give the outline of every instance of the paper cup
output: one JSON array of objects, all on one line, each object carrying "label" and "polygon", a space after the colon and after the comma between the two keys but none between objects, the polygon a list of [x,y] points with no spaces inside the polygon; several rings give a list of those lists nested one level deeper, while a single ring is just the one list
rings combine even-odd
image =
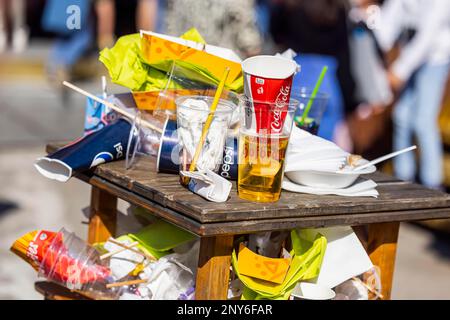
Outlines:
[{"label": "paper cup", "polygon": [[76,172],[84,171],[94,167],[100,164],[124,158],[127,149],[131,125],[128,120],[121,118],[118,121],[70,143],[45,157],[41,157],[37,159],[34,165],[38,172],[48,178],[63,182],[66,182]]},{"label": "paper cup", "polygon": [[[256,128],[258,132],[265,131],[268,133],[279,133],[282,129],[284,121],[283,113],[289,104],[293,78],[298,69],[298,66],[295,61],[280,57],[262,55],[249,58],[242,62],[242,66],[244,77],[244,92],[247,98],[252,99],[255,113],[246,115],[246,128]],[[275,104],[274,110],[267,110],[267,104],[258,103],[258,101],[267,103],[268,102]]]}]

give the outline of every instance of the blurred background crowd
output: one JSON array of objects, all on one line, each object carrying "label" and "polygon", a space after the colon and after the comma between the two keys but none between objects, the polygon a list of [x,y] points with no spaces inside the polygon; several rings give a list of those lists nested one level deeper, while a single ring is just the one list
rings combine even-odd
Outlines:
[{"label": "blurred background crowd", "polygon": [[[58,228],[64,225],[77,232],[85,232],[85,226],[79,225],[80,209],[87,204],[89,189],[80,182],[71,181],[63,188],[37,175],[31,165],[35,158],[44,153],[44,143],[50,140],[66,140],[78,137],[82,131],[84,99],[66,91],[60,84],[64,80],[79,82],[92,91],[100,92],[100,76],[107,73],[98,61],[98,51],[113,45],[118,37],[144,29],[177,36],[195,26],[208,43],[233,49],[243,58],[258,54],[273,54],[291,49],[298,53],[296,60],[301,66],[300,80],[307,85],[312,81],[307,78],[326,64],[329,72],[322,88],[331,97],[318,134],[339,144],[342,148],[370,159],[417,143],[418,153],[407,153],[384,165],[381,169],[402,179],[421,183],[429,187],[450,192],[450,0],[387,0],[381,1],[359,0],[0,0],[0,182],[0,288],[0,298],[37,298],[29,288],[31,280],[11,280],[8,274],[23,266],[10,257],[7,248],[17,236],[34,228]],[[450,222],[434,221],[418,226],[402,225],[393,298],[431,297],[450,298],[450,238]],[[422,285],[408,287],[410,277],[415,277]],[[71,14],[73,31],[66,25]],[[434,284],[431,290],[424,284],[430,281]],[[34,271],[22,271],[31,278]],[[112,91],[121,89],[110,85]],[[416,246],[402,245],[402,241]]]}]

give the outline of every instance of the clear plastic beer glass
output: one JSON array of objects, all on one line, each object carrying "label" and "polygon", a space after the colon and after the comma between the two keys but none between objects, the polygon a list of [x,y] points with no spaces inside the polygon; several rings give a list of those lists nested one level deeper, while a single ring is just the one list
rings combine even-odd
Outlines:
[{"label": "clear plastic beer glass", "polygon": [[296,108],[298,105],[298,101],[293,99],[289,101],[265,102],[256,101],[243,96],[240,100],[240,118],[241,124],[239,134],[238,175],[238,194],[240,198],[257,202],[274,202],[279,200],[281,192],[281,186],[283,177],[286,152],[288,145]]}]

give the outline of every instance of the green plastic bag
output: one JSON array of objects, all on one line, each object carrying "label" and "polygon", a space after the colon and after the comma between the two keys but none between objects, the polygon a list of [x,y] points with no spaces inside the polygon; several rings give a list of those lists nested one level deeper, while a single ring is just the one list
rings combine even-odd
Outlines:
[{"label": "green plastic bag", "polygon": [[172,253],[172,249],[180,245],[190,241],[196,239],[196,236],[172,224],[159,219],[153,223],[133,234],[128,234],[128,237],[134,241],[138,241],[140,246],[141,246],[147,251],[151,253],[157,259],[170,253]]},{"label": "green plastic bag", "polygon": [[[121,85],[135,91],[147,91],[160,90],[166,87],[168,80],[166,73],[152,67],[145,62],[141,55],[140,42],[140,34],[133,34],[119,38],[114,47],[110,49],[106,48],[101,51],[99,59],[105,66],[108,70],[112,81],[117,84]],[[174,89],[183,88],[180,86],[176,86],[176,82],[171,82],[169,88]]]}]

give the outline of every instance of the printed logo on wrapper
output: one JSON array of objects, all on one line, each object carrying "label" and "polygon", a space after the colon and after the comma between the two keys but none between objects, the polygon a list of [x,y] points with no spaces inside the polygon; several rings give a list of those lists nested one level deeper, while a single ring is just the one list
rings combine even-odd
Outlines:
[{"label": "printed logo on wrapper", "polygon": [[108,152],[99,152],[94,158],[90,166],[90,168],[94,167],[101,164],[111,161],[114,159],[112,154]]},{"label": "printed logo on wrapper", "polygon": [[[90,168],[94,167],[101,164],[114,160],[114,157],[112,153],[108,152],[99,152],[94,158],[91,164]],[[123,155],[123,147],[121,143],[121,141],[113,146],[115,148],[116,152],[116,159],[120,159]]]},{"label": "printed logo on wrapper", "polygon": [[30,242],[27,248],[26,255],[34,261],[39,262],[42,257],[43,257],[44,251],[46,249],[46,245],[48,245],[48,242],[52,240],[55,236],[55,234],[54,233],[48,234],[47,231],[39,231],[36,235],[33,241]]}]

